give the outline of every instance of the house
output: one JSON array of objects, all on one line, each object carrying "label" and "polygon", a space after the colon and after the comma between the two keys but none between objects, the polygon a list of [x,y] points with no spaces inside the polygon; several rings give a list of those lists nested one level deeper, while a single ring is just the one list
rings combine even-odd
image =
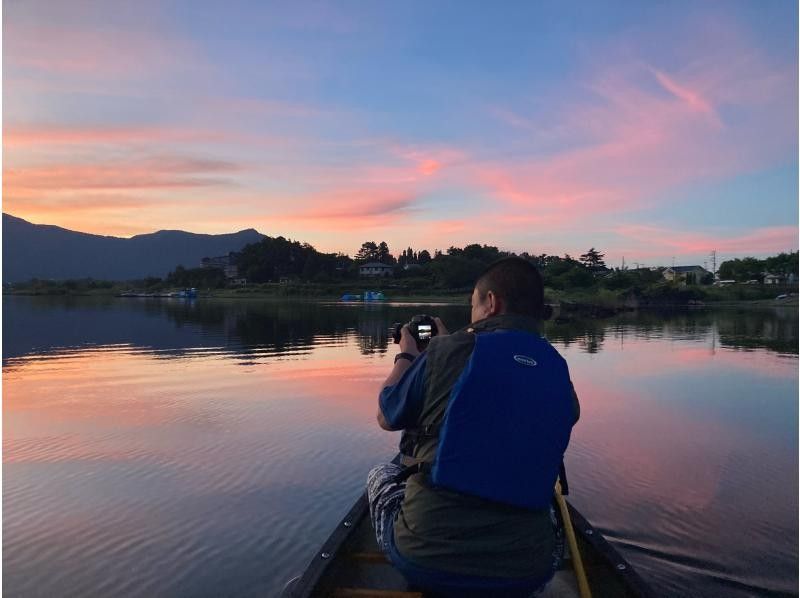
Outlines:
[{"label": "house", "polygon": [[764,284],[787,285],[792,285],[797,283],[797,276],[793,273],[786,274],[782,273],[776,274],[772,274],[768,272],[764,272],[763,282]]},{"label": "house", "polygon": [[360,276],[371,277],[385,277],[393,275],[394,267],[389,265],[378,262],[369,262],[359,266],[359,272]]},{"label": "house", "polygon": [[695,266],[673,266],[664,270],[663,275],[665,279],[670,281],[681,282],[685,284],[700,284],[706,276],[711,274],[701,266],[693,265]]}]

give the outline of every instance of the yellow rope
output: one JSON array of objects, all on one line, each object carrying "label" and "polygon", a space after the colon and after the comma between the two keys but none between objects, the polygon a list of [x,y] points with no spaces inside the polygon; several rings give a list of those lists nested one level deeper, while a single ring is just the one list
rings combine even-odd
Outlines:
[{"label": "yellow rope", "polygon": [[561,493],[561,487],[560,480],[556,482],[555,494],[562,518],[565,532],[572,557],[574,572],[577,579],[578,587],[581,598],[591,598],[591,593],[583,564],[578,547],[576,538],[565,499]]}]

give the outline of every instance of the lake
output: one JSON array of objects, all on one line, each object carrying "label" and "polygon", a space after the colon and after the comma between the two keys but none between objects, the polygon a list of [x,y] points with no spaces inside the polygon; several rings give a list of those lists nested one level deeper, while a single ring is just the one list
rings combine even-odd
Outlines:
[{"label": "lake", "polygon": [[[369,467],[394,456],[400,434],[383,432],[375,423],[377,391],[393,365],[390,326],[420,312],[441,316],[451,331],[468,323],[469,306],[317,303],[300,301],[196,301],[93,298],[5,297],[3,308],[3,592],[9,596],[274,596],[303,567],[361,491]],[[571,501],[622,552],[661,596],[796,595],[798,580],[798,317],[796,308],[632,313],[605,320],[546,324],[546,335],[568,362],[583,411],[567,453]]]}]

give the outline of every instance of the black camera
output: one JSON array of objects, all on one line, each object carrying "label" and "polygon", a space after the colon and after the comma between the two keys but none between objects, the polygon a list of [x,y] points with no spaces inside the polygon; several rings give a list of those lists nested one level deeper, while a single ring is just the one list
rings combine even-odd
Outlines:
[{"label": "black camera", "polygon": [[[415,315],[408,323],[409,329],[417,344],[421,349],[427,346],[432,337],[437,335],[438,329],[433,318],[424,314],[422,315]],[[399,343],[401,338],[401,331],[404,325],[403,323],[395,323],[392,334],[394,343]]]}]

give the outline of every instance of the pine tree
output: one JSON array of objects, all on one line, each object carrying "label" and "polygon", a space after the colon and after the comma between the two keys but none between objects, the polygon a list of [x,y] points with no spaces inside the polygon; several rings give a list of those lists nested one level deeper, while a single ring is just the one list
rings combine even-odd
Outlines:
[{"label": "pine tree", "polygon": [[605,264],[603,260],[604,254],[599,252],[593,247],[586,253],[581,255],[579,259],[586,267],[592,270],[601,270],[605,269]]}]

